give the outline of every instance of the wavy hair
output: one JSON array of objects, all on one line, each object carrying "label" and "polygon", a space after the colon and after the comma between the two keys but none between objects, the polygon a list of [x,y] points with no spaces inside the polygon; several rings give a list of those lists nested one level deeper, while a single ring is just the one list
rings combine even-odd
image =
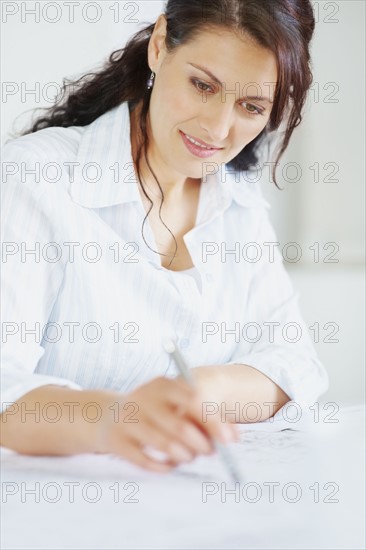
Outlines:
[{"label": "wavy hair", "polygon": [[[270,142],[270,133],[278,130],[282,122],[286,121],[286,127],[272,171],[273,181],[278,188],[276,177],[276,166],[287,148],[293,131],[302,122],[302,112],[313,77],[311,70],[309,47],[315,27],[314,13],[310,0],[167,0],[164,13],[167,20],[166,49],[170,53],[191,41],[205,29],[218,27],[249,35],[261,46],[272,51],[277,59],[278,80],[273,99],[273,107],[267,126],[253,141],[246,145],[238,155],[227,164],[228,168],[239,171],[248,170],[258,163],[260,151],[265,141]],[[85,74],[75,81],[63,79],[61,99],[52,106],[26,130],[19,135],[25,135],[49,127],[86,126],[105,113],[123,102],[128,101],[130,110],[142,102],[139,122],[142,140],[137,152],[136,163],[137,174],[145,195],[151,203],[151,207],[144,220],[151,211],[153,204],[142,183],[140,164],[143,150],[149,167],[153,174],[147,158],[148,140],[146,120],[149,109],[151,91],[146,88],[151,73],[148,63],[148,45],[155,26],[155,22],[137,32],[129,39],[124,48],[114,51],[99,71]],[[162,204],[165,196],[155,176],[162,194]]]}]

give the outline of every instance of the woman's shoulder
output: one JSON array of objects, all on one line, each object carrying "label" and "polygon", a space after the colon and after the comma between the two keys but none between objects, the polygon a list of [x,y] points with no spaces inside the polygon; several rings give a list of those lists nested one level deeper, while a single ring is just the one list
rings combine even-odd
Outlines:
[{"label": "woman's shoulder", "polygon": [[9,195],[10,199],[15,192],[24,197],[33,197],[33,202],[37,201],[40,208],[41,196],[43,205],[52,201],[59,205],[62,200],[70,198],[68,192],[81,140],[85,130],[84,127],[73,126],[68,128],[58,127],[47,127],[36,132],[20,136],[16,138],[7,140],[1,148],[1,190],[4,201]]},{"label": "woman's shoulder", "polygon": [[7,140],[2,147],[2,161],[16,161],[22,159],[30,160],[32,159],[41,161],[56,162],[62,158],[67,159],[70,161],[76,156],[78,149],[85,127],[75,126],[65,128],[63,127],[48,127],[31,133]]}]

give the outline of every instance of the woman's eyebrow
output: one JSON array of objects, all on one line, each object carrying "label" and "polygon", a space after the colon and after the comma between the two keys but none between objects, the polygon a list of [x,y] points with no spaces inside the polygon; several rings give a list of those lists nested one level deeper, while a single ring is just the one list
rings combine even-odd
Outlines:
[{"label": "woman's eyebrow", "polygon": [[195,64],[196,63],[187,63],[190,65],[204,72],[214,81],[221,86],[223,86],[223,83],[207,68],[203,66]]},{"label": "woman's eyebrow", "polygon": [[[222,82],[206,67],[190,62],[188,64],[204,72],[214,81],[219,85],[222,87],[224,86]],[[272,102],[268,97],[259,96],[257,95],[255,96],[246,96],[242,99],[249,100],[254,100],[258,101],[267,102],[270,104],[273,104],[273,100]]]}]

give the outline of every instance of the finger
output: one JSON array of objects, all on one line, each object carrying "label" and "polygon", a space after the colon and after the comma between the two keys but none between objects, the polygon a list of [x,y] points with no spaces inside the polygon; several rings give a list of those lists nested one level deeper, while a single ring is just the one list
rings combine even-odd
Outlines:
[{"label": "finger", "polygon": [[223,443],[231,442],[236,440],[236,434],[237,430],[234,424],[226,422],[222,422],[220,417],[214,416],[203,417],[202,410],[202,403],[201,399],[192,400],[185,413],[185,416],[195,422],[198,428],[211,440],[217,440]]},{"label": "finger", "polygon": [[[200,391],[196,387],[189,385],[182,377],[177,377],[174,381],[182,390],[182,392],[188,392],[187,397],[187,401],[179,405],[175,405],[175,412],[180,416],[190,419],[193,426],[196,426],[195,435],[191,434],[196,445],[199,445],[200,452],[204,453],[206,448],[206,452],[210,452],[207,446],[213,440],[217,440],[224,443],[229,442],[236,441],[238,437],[237,429],[233,423],[227,422],[222,422],[220,417],[207,416],[205,422],[203,416],[203,398]],[[168,415],[161,415],[161,418],[168,417]],[[181,433],[177,428],[175,433]],[[184,442],[187,443],[187,438]]]},{"label": "finger", "polygon": [[185,415],[181,416],[168,410],[161,409],[160,411],[152,411],[149,420],[152,424],[162,430],[164,434],[171,439],[176,441],[186,448],[195,456],[198,454],[209,454],[214,452],[214,445],[210,438],[203,432],[199,428],[192,419],[187,418]]},{"label": "finger", "polygon": [[163,386],[166,385],[165,392],[165,401],[171,404],[171,405],[180,406],[184,409],[189,402],[197,396],[197,392],[195,388],[190,385],[184,380],[178,377],[172,380],[170,379],[163,378],[162,383]]},{"label": "finger", "polygon": [[167,457],[167,459],[176,465],[182,462],[190,462],[194,457],[194,453],[189,449],[183,445],[174,437],[173,437],[161,430],[161,428],[153,423],[148,419],[139,427],[138,431],[134,430],[129,436],[133,441],[141,447],[146,445],[164,453]]},{"label": "finger", "polygon": [[143,450],[143,446],[138,441],[131,438],[125,438],[121,444],[114,447],[113,453],[146,470],[149,470],[155,472],[170,472],[176,465],[168,461],[163,462],[145,454]]},{"label": "finger", "polygon": [[131,441],[130,444],[125,446],[121,455],[121,456],[129,461],[134,464],[146,470],[163,473],[171,471],[176,465],[168,462],[164,462],[158,461],[146,455],[143,451],[140,445]]}]

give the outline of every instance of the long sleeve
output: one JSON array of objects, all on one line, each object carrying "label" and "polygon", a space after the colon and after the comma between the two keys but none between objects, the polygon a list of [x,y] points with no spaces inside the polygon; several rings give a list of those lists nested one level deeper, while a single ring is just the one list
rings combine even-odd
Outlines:
[{"label": "long sleeve", "polygon": [[[171,329],[176,333],[191,365],[245,363],[263,372],[281,387],[291,399],[310,401],[325,391],[328,383],[326,372],[317,357],[298,309],[297,298],[275,246],[275,262],[268,260],[268,249],[262,243],[277,241],[261,200],[256,197],[251,184],[215,173],[202,180],[196,226],[183,236],[197,271],[199,286],[190,274],[163,269],[158,255],[147,247],[141,231],[145,213],[136,183],[130,178],[133,165],[130,142],[129,107],[125,101],[84,127],[47,128],[9,142],[3,147],[2,210],[2,303],[1,410],[35,387],[47,384],[58,384],[77,389],[110,389],[128,392],[155,377],[166,375],[173,366],[161,343],[161,335]],[[257,342],[231,335],[221,338],[220,326],[229,329],[250,322],[258,324],[276,322],[272,344],[269,325],[262,326],[262,334]],[[229,252],[237,248],[238,240],[261,243],[263,253],[260,261],[251,263]],[[301,325],[302,333],[298,342],[285,341],[282,337],[285,323]],[[52,324],[59,327],[60,339],[52,329]],[[289,340],[294,333],[289,327]],[[208,335],[205,343],[203,327]]]},{"label": "long sleeve", "polygon": [[57,223],[57,194],[58,184],[46,182],[42,177],[42,169],[38,171],[41,177],[26,172],[41,160],[31,149],[26,149],[27,141],[21,140],[4,145],[2,153],[2,258],[1,283],[2,300],[1,404],[1,412],[23,395],[37,387],[48,384],[57,384],[80,390],[79,384],[58,377],[38,374],[34,372],[43,353],[42,340],[46,324],[63,280],[65,264],[62,258],[54,262],[56,248],[49,243],[59,243]]},{"label": "long sleeve", "polygon": [[[295,292],[290,278],[283,264],[281,249],[273,243],[278,242],[267,211],[263,209],[256,242],[262,252],[261,259],[256,263],[251,276],[245,315],[248,329],[246,341],[241,341],[228,364],[244,364],[256,368],[275,382],[292,400],[305,405],[312,403],[328,389],[328,375],[318,357],[310,338],[309,331],[300,312],[298,302],[299,294]],[[248,339],[252,343],[248,347]]]}]

